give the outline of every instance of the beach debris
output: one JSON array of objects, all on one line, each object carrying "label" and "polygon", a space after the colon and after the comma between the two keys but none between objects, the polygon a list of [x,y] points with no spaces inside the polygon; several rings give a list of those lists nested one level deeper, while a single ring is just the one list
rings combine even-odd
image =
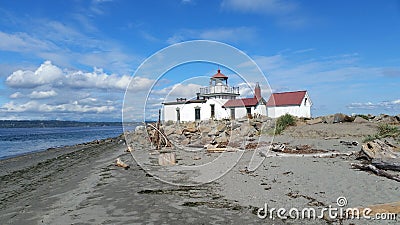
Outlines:
[{"label": "beach debris", "polygon": [[120,158],[117,158],[116,160],[116,164],[115,165],[119,167],[121,167],[125,169],[128,169],[130,166],[122,161]]},{"label": "beach debris", "polygon": [[200,160],[202,158],[199,156],[195,156],[194,155],[193,160]]},{"label": "beach debris", "polygon": [[344,145],[350,147],[357,146],[360,144],[356,141],[342,141],[344,140],[340,141],[340,143]]},{"label": "beach debris", "polygon": [[271,151],[278,152],[282,152],[284,151],[286,147],[285,144],[271,144],[270,149]]},{"label": "beach debris", "polygon": [[370,171],[379,176],[386,177],[386,178],[394,180],[400,182],[400,175],[395,175],[387,172],[381,169],[379,169],[373,165],[371,164],[365,164],[353,163],[351,164],[352,168],[353,168],[366,171]]},{"label": "beach debris", "polygon": [[158,164],[162,166],[168,166],[175,165],[176,163],[176,154],[173,152],[167,152],[163,153],[160,153],[158,157]]},{"label": "beach debris", "polygon": [[129,145],[128,144],[126,151],[126,152],[130,152],[134,151],[133,147]]},{"label": "beach debris", "polygon": [[386,140],[382,141],[377,139],[377,140],[370,141],[362,145],[361,153],[366,155],[369,159],[382,158],[380,159],[395,158],[400,158],[400,153],[396,152],[395,153],[395,149],[399,149],[397,147]]},{"label": "beach debris", "polygon": [[220,148],[216,147],[214,148],[207,148],[207,152],[210,153],[221,153],[226,151],[228,149],[226,148]]},{"label": "beach debris", "polygon": [[387,203],[372,205],[368,206],[364,208],[359,208],[360,212],[366,208],[371,209],[370,215],[375,215],[379,213],[389,213],[400,214],[400,201],[398,202]]},{"label": "beach debris", "polygon": [[380,169],[386,170],[399,171],[400,171],[400,160],[398,159],[372,159],[372,160],[371,164]]}]

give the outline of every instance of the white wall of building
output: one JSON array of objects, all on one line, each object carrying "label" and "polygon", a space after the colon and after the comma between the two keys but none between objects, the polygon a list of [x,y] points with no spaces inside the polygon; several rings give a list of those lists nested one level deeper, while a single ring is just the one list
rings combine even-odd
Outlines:
[{"label": "white wall of building", "polygon": [[[251,107],[251,113],[254,117],[255,114],[263,115],[266,116],[267,114],[266,106],[261,104],[254,107]],[[246,107],[242,106],[244,107],[235,107],[235,118],[238,118],[247,117],[247,111]],[[231,108],[228,108],[227,111],[229,114],[229,119],[231,115]]]},{"label": "white wall of building", "polygon": [[192,103],[182,104],[164,105],[163,110],[163,121],[177,121],[177,108],[179,108],[180,114],[180,121],[195,121],[195,111],[196,107],[200,107],[200,120],[209,120],[211,117],[211,105],[214,104],[215,110],[215,119],[220,120],[226,118],[230,118],[229,111],[222,108],[222,105],[229,100],[225,99],[210,99],[203,103]]},{"label": "white wall of building", "polygon": [[311,118],[311,106],[312,104],[307,94],[304,99],[303,97],[302,103],[301,105],[291,106],[285,106],[267,107],[267,116],[272,118],[276,118],[286,114],[286,113],[295,116],[300,117]]}]

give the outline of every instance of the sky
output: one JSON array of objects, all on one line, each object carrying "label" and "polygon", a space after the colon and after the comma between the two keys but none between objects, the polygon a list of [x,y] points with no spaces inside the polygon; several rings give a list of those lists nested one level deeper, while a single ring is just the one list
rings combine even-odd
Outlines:
[{"label": "sky", "polygon": [[[199,40],[209,40],[225,43],[244,52],[255,61],[267,79],[272,92],[308,90],[312,103],[312,116],[318,116],[341,112],[348,114],[400,114],[400,1],[358,0],[349,1],[335,0],[320,1],[276,0],[157,0],[130,1],[126,0],[76,0],[62,1],[40,0],[1,0],[0,5],[0,115],[0,120],[15,119],[24,119],[96,121],[120,121],[126,88],[130,84],[136,92],[152,92],[146,107],[151,111],[150,117],[154,118],[163,101],[177,97],[193,98],[199,87],[208,86],[208,77],[213,75],[219,69],[231,78],[228,84],[241,87],[242,96],[251,95],[251,89],[244,80],[235,78],[235,73],[229,68],[213,63],[194,63],[177,66],[164,74],[156,74],[159,80],[135,74],[148,57],[171,45],[186,41]],[[264,98],[269,99],[269,92],[263,92]]]}]

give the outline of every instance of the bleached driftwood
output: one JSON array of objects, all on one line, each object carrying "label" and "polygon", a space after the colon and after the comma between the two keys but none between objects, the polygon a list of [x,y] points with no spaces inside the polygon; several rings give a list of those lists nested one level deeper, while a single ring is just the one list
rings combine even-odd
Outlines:
[{"label": "bleached driftwood", "polygon": [[345,153],[337,152],[319,153],[303,154],[284,153],[268,152],[260,150],[260,155],[267,158],[272,157],[305,157],[324,158],[331,157],[346,156],[350,156],[356,152],[349,152]]},{"label": "bleached driftwood", "polygon": [[400,176],[398,175],[394,175],[387,172],[383,170],[376,168],[374,165],[370,164],[363,164],[353,163],[350,165],[354,168],[366,171],[370,171],[379,176],[382,176],[387,178],[390,179],[400,182]]},{"label": "bleached driftwood", "polygon": [[374,140],[366,143],[362,145],[362,147],[361,152],[365,154],[369,159],[382,158],[380,159],[387,158],[385,159],[392,158],[400,158],[400,153],[394,151],[397,147],[385,140],[385,141],[378,140]]},{"label": "bleached driftwood", "polygon": [[116,164],[115,165],[119,167],[121,167],[125,169],[128,169],[130,166],[122,161],[122,160],[119,159],[121,158],[117,158],[116,160]]}]

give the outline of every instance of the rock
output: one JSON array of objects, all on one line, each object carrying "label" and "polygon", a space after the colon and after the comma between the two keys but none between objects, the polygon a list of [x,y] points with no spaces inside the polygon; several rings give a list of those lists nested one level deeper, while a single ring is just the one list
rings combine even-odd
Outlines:
[{"label": "rock", "polygon": [[212,129],[208,134],[208,136],[214,136],[219,135],[220,132],[216,129]]},{"label": "rock", "polygon": [[188,128],[184,128],[182,131],[182,134],[187,132],[192,133],[194,133],[198,131],[199,130],[195,127],[186,127]]},{"label": "rock", "polygon": [[385,140],[385,141],[378,140],[374,140],[366,143],[362,145],[362,147],[361,152],[365,154],[369,159],[384,158],[398,158],[400,157],[400,153],[394,151],[397,149],[398,151],[398,148],[392,144]]},{"label": "rock", "polygon": [[227,135],[224,133],[226,132],[222,133],[221,134],[221,135],[215,139],[216,142],[221,143],[227,143],[229,141]]},{"label": "rock", "polygon": [[368,123],[369,121],[367,119],[357,116],[354,120],[353,122],[356,123]]},{"label": "rock", "polygon": [[188,138],[186,138],[179,143],[184,146],[185,146],[189,145],[190,141],[190,139]]},{"label": "rock", "polygon": [[116,160],[116,164],[115,165],[119,167],[121,167],[125,169],[128,169],[130,166],[122,161],[122,160],[119,159],[121,158],[117,158]]},{"label": "rock", "polygon": [[145,126],[139,125],[141,126],[137,126],[135,129],[135,132],[141,133],[142,132],[145,130]]},{"label": "rock", "polygon": [[334,115],[329,115],[324,117],[323,118],[323,122],[325,123],[332,124],[334,121]]},{"label": "rock", "polygon": [[319,124],[317,123],[322,123],[323,122],[322,118],[319,117],[314,119],[308,120],[307,119],[306,124],[310,125]]},{"label": "rock", "polygon": [[218,125],[216,129],[218,132],[224,132],[226,129],[226,125],[222,123]]},{"label": "rock", "polygon": [[240,135],[243,137],[249,136],[253,136],[257,131],[254,127],[247,124],[248,125],[244,124],[243,124],[240,130]]},{"label": "rock", "polygon": [[334,115],[334,118],[333,123],[351,122],[354,120],[352,117],[346,115],[341,113],[338,113]]},{"label": "rock", "polygon": [[164,130],[166,135],[169,136],[176,133],[176,129],[173,127],[166,127]]},{"label": "rock", "polygon": [[158,157],[158,164],[162,166],[166,166],[175,165],[176,163],[176,155],[173,151],[172,153],[160,153]]},{"label": "rock", "polygon": [[199,127],[200,132],[203,134],[209,134],[207,133],[211,132],[211,126],[203,126]]}]

